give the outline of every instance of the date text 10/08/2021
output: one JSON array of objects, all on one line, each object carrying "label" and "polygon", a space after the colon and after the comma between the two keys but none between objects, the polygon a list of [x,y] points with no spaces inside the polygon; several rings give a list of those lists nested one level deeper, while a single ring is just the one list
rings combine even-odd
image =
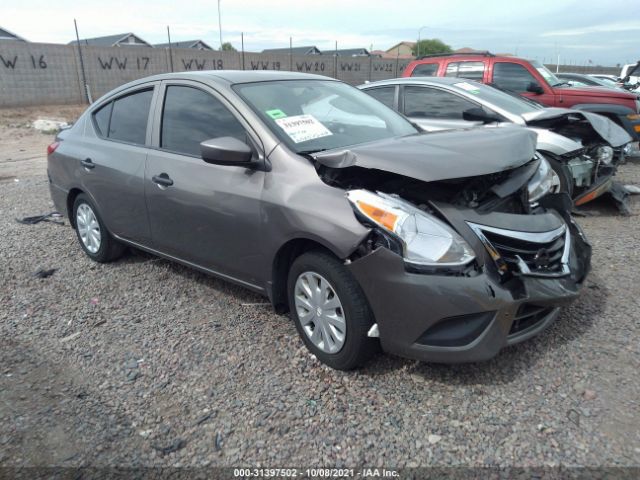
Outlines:
[{"label": "date text 10/08/2021", "polygon": [[399,477],[399,473],[395,470],[380,468],[347,469],[323,468],[236,468],[233,473],[234,477],[243,478],[275,478],[279,477],[284,478],[395,478]]}]

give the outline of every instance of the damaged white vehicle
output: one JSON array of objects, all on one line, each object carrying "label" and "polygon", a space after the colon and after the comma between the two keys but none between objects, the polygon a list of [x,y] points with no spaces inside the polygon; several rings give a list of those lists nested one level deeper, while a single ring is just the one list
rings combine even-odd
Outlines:
[{"label": "damaged white vehicle", "polygon": [[412,77],[369,83],[358,87],[381,102],[403,114],[425,131],[468,128],[482,126],[524,126],[538,133],[537,149],[546,159],[557,176],[558,189],[569,194],[573,199],[576,206],[582,205],[609,191],[617,201],[622,211],[626,211],[626,191],[612,181],[618,164],[624,160],[626,147],[632,139],[625,130],[607,118],[590,112],[558,108],[547,108],[524,97],[467,79],[446,77]]}]

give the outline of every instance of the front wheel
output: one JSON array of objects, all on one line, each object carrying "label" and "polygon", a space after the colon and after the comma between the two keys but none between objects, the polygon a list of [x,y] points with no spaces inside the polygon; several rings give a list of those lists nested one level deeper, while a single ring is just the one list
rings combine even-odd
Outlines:
[{"label": "front wheel", "polygon": [[378,348],[379,343],[377,339],[368,337],[367,332],[374,322],[372,313],[362,289],[353,276],[338,259],[327,253],[318,251],[303,253],[292,264],[288,278],[288,292],[291,315],[299,334],[306,346],[320,361],[333,368],[341,370],[351,370],[364,364]]},{"label": "front wheel", "polygon": [[574,182],[569,170],[567,167],[557,160],[546,154],[545,158],[549,163],[554,172],[558,175],[560,183],[560,189],[559,193],[567,193],[573,199],[573,192]]}]

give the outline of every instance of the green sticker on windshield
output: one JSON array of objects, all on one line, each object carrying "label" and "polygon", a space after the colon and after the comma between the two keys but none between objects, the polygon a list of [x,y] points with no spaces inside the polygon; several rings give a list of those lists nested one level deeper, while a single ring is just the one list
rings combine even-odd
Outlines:
[{"label": "green sticker on windshield", "polygon": [[287,117],[287,116],[282,110],[278,109],[274,109],[264,112],[269,116],[274,119],[278,119]]}]

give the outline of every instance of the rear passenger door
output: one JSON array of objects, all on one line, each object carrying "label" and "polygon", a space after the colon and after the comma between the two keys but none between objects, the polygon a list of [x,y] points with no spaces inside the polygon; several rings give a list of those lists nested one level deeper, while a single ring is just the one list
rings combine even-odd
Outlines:
[{"label": "rear passenger door", "polygon": [[150,142],[150,112],[159,84],[155,82],[139,86],[120,94],[105,102],[92,112],[82,145],[82,150],[75,155],[79,158],[78,172],[84,189],[93,199],[109,231],[118,236],[138,243],[147,244],[151,240],[144,196],[144,178],[147,149]]},{"label": "rear passenger door", "polygon": [[210,270],[214,273],[254,285],[259,281],[252,276],[262,248],[260,233],[260,207],[265,172],[238,167],[206,163],[200,156],[200,142],[214,138],[230,136],[247,143],[258,158],[264,156],[259,138],[225,98],[210,87],[197,81],[162,81],[160,99],[154,116],[153,147],[149,154],[146,173],[145,188],[152,236],[154,247],[161,252]]},{"label": "rear passenger door", "polygon": [[479,105],[456,94],[439,88],[422,85],[404,85],[401,91],[401,104],[402,112],[412,121],[420,126],[423,130],[430,131],[465,128],[482,125],[482,122],[463,120],[463,112],[471,108],[478,107]]}]

